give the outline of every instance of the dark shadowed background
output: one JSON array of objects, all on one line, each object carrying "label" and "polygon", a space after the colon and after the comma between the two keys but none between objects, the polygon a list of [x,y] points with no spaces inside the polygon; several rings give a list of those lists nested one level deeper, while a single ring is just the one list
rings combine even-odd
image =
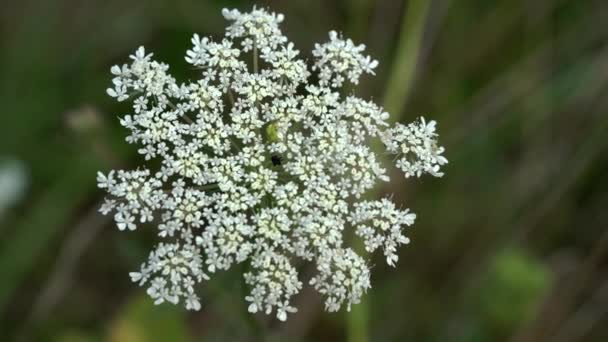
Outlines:
[{"label": "dark shadowed background", "polygon": [[118,123],[121,108],[104,93],[111,81],[110,66],[124,61],[141,44],[169,65],[176,78],[184,80],[197,76],[182,59],[193,32],[218,37],[226,26],[220,8],[233,7],[249,11],[254,2],[186,0],[141,2],[112,0],[2,1],[0,8],[0,341],[343,341],[608,341],[608,74],[608,2],[604,0],[453,0],[261,1],[256,4],[286,14],[283,31],[307,57],[315,42],[325,41],[331,28],[368,46],[368,52],[381,63],[374,78],[366,77],[356,93],[384,105],[396,121],[409,122],[421,115],[436,120],[449,163],[444,178],[404,179],[396,173],[389,188],[397,202],[419,214],[409,234],[413,242],[401,249],[398,267],[391,269],[378,254],[373,257],[372,290],[352,313],[324,314],[320,299],[307,289],[296,299],[300,310],[285,323],[247,315],[239,269],[221,274],[200,289],[204,309],[196,314],[168,305],[154,306],[142,290],[130,282],[128,272],[137,268],[155,242],[153,229],[122,233],[96,211],[102,194],[96,187],[95,171],[134,167],[139,161],[135,147],[124,142],[126,132]]}]

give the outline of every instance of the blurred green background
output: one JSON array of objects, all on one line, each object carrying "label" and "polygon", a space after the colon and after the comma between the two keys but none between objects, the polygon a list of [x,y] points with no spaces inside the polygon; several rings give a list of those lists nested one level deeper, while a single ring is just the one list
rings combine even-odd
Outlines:
[{"label": "blurred green background", "polygon": [[[608,110],[608,2],[604,0],[396,0],[222,1],[186,0],[141,2],[110,0],[2,1],[0,13],[0,341],[440,341],[608,341]],[[419,214],[416,224],[409,234],[414,243],[402,248],[396,270],[385,265],[380,254],[373,257],[372,290],[353,313],[324,314],[321,299],[307,289],[296,300],[301,311],[283,323],[247,315],[239,269],[219,275],[202,288],[203,310],[194,314],[169,305],[153,306],[143,290],[131,283],[127,275],[143,261],[155,240],[153,232],[121,233],[96,211],[102,194],[95,186],[95,171],[138,165],[135,147],[124,143],[125,131],[117,123],[124,110],[104,93],[111,80],[110,66],[124,61],[142,43],[182,81],[197,76],[182,59],[192,33],[218,37],[226,26],[220,11],[224,6],[248,10],[255,4],[286,14],[283,31],[307,57],[314,43],[326,40],[328,30],[335,29],[368,46],[368,52],[380,61],[377,78],[366,78],[355,93],[384,105],[397,121],[408,122],[420,115],[436,120],[449,163],[443,179],[406,180],[396,174],[388,191],[395,192],[395,200]]]}]

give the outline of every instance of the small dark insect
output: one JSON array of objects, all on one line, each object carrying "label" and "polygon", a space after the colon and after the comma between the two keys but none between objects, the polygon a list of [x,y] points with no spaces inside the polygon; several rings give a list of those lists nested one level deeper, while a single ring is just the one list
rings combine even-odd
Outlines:
[{"label": "small dark insect", "polygon": [[280,166],[282,163],[282,157],[278,155],[273,155],[272,154],[271,159],[273,166]]}]

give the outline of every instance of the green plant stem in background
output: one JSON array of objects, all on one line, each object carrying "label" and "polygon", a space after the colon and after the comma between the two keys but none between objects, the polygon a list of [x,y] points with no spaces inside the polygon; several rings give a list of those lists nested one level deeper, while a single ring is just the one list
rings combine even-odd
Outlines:
[{"label": "green plant stem in background", "polygon": [[[353,305],[350,312],[347,313],[347,320],[346,324],[347,332],[347,341],[352,342],[364,342],[369,341],[370,336],[369,321],[369,293],[366,295],[361,297],[361,301],[358,305]],[[361,240],[354,237],[352,244],[353,248],[359,255],[364,256],[368,254],[365,249],[363,242]],[[373,197],[378,191],[374,191],[369,197]]]},{"label": "green plant stem in background", "polygon": [[426,19],[430,8],[431,1],[427,0],[408,0],[406,6],[403,20],[393,61],[393,64],[385,93],[384,102],[385,109],[391,114],[393,119],[399,118],[401,113],[404,108],[414,80],[416,68],[420,54]]},{"label": "green plant stem in background", "polygon": [[348,10],[350,19],[348,28],[349,36],[355,41],[361,41],[363,40],[369,26],[367,23],[370,13],[372,13],[374,2],[370,0],[348,0],[344,5]]},{"label": "green plant stem in background", "polygon": [[[431,0],[408,0],[406,6],[402,25],[399,35],[399,39],[394,56],[393,65],[387,85],[383,106],[391,115],[392,121],[399,121],[403,114],[403,110],[414,79],[416,67],[419,59],[426,20]],[[352,307],[351,311],[347,315],[347,341],[352,342],[364,342],[370,340],[369,317],[369,295],[363,297],[361,303]],[[367,255],[363,243],[356,238],[352,245],[357,253],[363,256]],[[380,193],[380,188],[376,187],[367,196],[371,198],[377,197]],[[374,146],[375,150],[380,150],[382,146]]]}]

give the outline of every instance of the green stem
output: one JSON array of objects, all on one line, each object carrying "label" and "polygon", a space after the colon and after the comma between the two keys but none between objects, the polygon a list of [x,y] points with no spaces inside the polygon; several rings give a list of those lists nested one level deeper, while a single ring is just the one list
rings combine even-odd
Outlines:
[{"label": "green stem", "polygon": [[[368,294],[363,295],[360,303],[352,306],[350,311],[347,316],[346,329],[347,327],[347,342],[366,342],[370,340],[369,317],[369,292]],[[362,241],[359,239],[353,239],[353,248],[358,255],[366,256],[367,254]]]},{"label": "green stem", "polygon": [[409,0],[405,9],[405,15],[400,33],[397,47],[393,62],[392,70],[388,81],[384,99],[384,105],[387,111],[394,116],[398,116],[404,108],[414,80],[416,68],[421,50],[421,46],[425,24],[431,1],[425,0]]},{"label": "green stem", "polygon": [[233,93],[231,89],[229,88],[227,91],[228,97],[230,102],[233,107],[234,107],[235,103],[235,98]]},{"label": "green stem", "polygon": [[208,190],[215,190],[219,189],[219,185],[216,183],[209,183],[211,184],[207,184],[199,186],[196,187],[197,190],[205,191]]},{"label": "green stem", "polygon": [[254,73],[258,74],[258,56],[257,43],[255,39],[254,38],[253,47],[253,69]]},{"label": "green stem", "polygon": [[[414,79],[416,66],[419,58],[426,19],[431,2],[427,0],[409,0],[405,9],[405,16],[401,30],[392,68],[385,93],[384,106],[388,112],[392,114],[392,119],[397,122],[402,113]],[[361,303],[353,306],[347,317],[347,342],[365,342],[370,340],[369,315],[369,293],[362,298]],[[361,256],[367,256],[363,243],[357,239],[353,244],[353,249]],[[367,194],[368,198],[377,197],[381,189],[377,187]],[[380,150],[381,146],[373,146],[376,151]]]}]

